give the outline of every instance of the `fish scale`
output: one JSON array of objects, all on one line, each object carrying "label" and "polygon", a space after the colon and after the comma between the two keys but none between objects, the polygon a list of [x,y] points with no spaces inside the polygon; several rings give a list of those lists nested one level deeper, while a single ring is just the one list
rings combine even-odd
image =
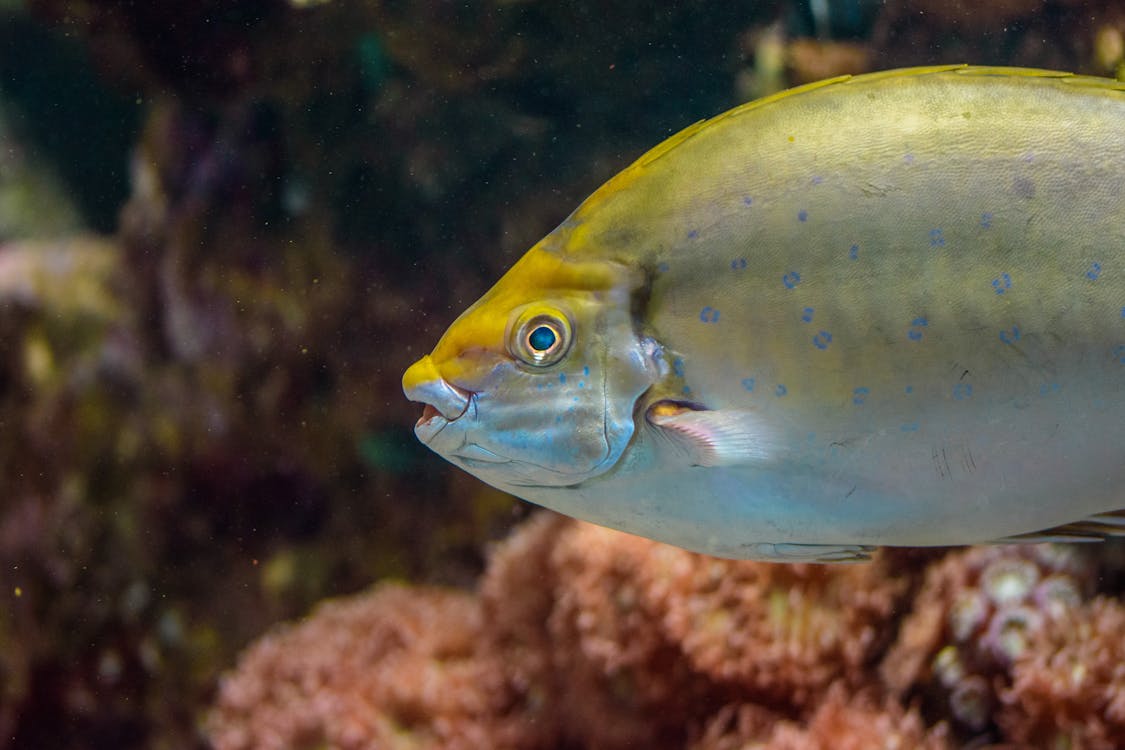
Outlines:
[{"label": "fish scale", "polygon": [[[672,136],[598,190],[454,323],[434,352],[403,377],[407,396],[430,403],[456,392],[477,405],[472,421],[443,414],[419,422],[418,433],[431,447],[488,482],[571,515],[712,554],[773,559],[861,559],[871,546],[973,543],[1025,535],[1080,522],[1074,534],[1119,526],[1085,519],[1125,508],[1125,83],[1045,71],[949,66],[837,78],[750,103]],[[538,308],[574,326],[559,361],[533,366],[520,359],[521,322]],[[559,387],[544,399],[543,380],[593,366],[585,394]],[[466,444],[495,452],[488,464],[465,462],[458,453]],[[585,406],[581,418],[554,420],[563,399]],[[547,413],[559,426],[528,432]]]}]

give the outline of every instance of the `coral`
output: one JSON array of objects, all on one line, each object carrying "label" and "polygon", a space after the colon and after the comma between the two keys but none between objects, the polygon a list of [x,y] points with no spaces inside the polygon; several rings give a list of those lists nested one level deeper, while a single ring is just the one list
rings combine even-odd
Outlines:
[{"label": "coral", "polygon": [[1015,663],[1033,653],[1051,625],[1060,621],[1088,596],[1093,569],[1091,562],[1071,546],[1015,545],[971,548],[951,555],[928,570],[910,615],[904,620],[897,640],[883,660],[880,671],[887,685],[901,694],[920,687],[945,705],[951,716],[970,730],[979,731],[988,727],[999,704],[998,685],[1003,685]]},{"label": "coral", "polygon": [[489,619],[490,646],[506,664],[514,687],[526,697],[524,710],[539,729],[542,746],[553,747],[559,740],[595,748],[664,747],[682,731],[682,724],[710,700],[714,692],[702,676],[694,673],[684,655],[661,631],[657,614],[638,574],[657,545],[651,541],[542,514],[495,552],[481,587]]},{"label": "coral", "polygon": [[334,747],[398,747],[453,748],[465,746],[527,749],[689,748],[693,750],[915,748],[936,750],[984,741],[1037,744],[1054,737],[1054,746],[1102,750],[1125,744],[1125,606],[1106,597],[1091,599],[1095,559],[1073,548],[1042,545],[976,548],[954,552],[880,552],[872,564],[851,566],[789,565],[720,560],[542,512],[494,549],[477,594],[384,585],[358,598],[321,607],[303,624],[268,635],[244,656],[236,672],[225,678],[209,725],[218,750],[258,747],[295,750],[315,741]]},{"label": "coral", "polygon": [[[704,747],[720,747],[747,732],[745,715],[770,716],[790,722],[772,735],[778,747],[795,747],[804,732],[824,737],[846,724],[857,738],[865,737],[859,722],[842,717],[855,710],[873,727],[894,724],[905,740],[929,737],[916,714],[906,712],[896,702],[879,702],[869,669],[891,631],[892,616],[909,587],[910,573],[894,574],[885,560],[869,566],[790,566],[718,560],[543,512],[495,550],[481,585],[479,613],[464,594],[443,594],[465,608],[460,617],[430,617],[431,626],[470,648],[456,653],[455,663],[492,697],[490,718],[474,712],[471,723],[457,703],[450,717],[441,701],[414,702],[413,727],[426,727],[427,747],[448,747],[452,735],[438,736],[433,727],[468,724],[497,747],[513,741],[521,748],[583,747],[604,750],[633,747],[684,747],[697,732]],[[413,684],[435,674],[425,661],[433,649],[405,646],[420,657],[389,659],[385,650],[350,640],[414,607],[407,589],[379,590],[355,601],[354,609],[321,610],[296,630],[269,636],[245,656],[235,674],[225,680],[212,721],[212,737],[219,748],[268,747],[295,748],[296,730],[285,730],[290,745],[273,740],[274,715],[296,716],[326,736],[356,704],[370,707],[366,736],[384,738],[390,706],[383,683]],[[428,682],[432,690],[464,696],[475,694],[451,675],[449,683]],[[326,681],[333,658],[347,662]],[[421,588],[416,596],[424,602],[440,594]],[[287,683],[303,686],[290,701]],[[378,644],[387,639],[376,629],[370,639]],[[859,690],[863,698],[843,699]]]},{"label": "coral", "polygon": [[1026,651],[1017,658],[1012,670],[1012,684],[1001,695],[1002,705],[996,720],[1011,740],[1048,746],[1108,750],[1125,747],[1125,609],[1119,601],[1099,597],[1083,606],[1049,618],[1044,627],[1031,634]]},{"label": "coral", "polygon": [[500,666],[477,648],[483,633],[480,602],[468,595],[444,590],[405,587],[389,584],[354,599],[323,604],[304,623],[279,629],[262,639],[242,657],[238,672],[221,681],[219,707],[213,716],[211,738],[218,750],[302,748],[326,746],[346,750],[434,747],[465,750],[516,747],[517,733],[502,719],[508,700]]},{"label": "coral", "polygon": [[812,564],[780,565],[716,559],[654,544],[639,575],[654,609],[658,612],[667,638],[679,644],[692,665],[714,680],[756,690],[762,696],[802,705],[816,699],[830,683],[842,678],[855,689],[870,679],[866,668],[886,644],[893,616],[911,581],[906,571],[893,569],[881,556],[874,565],[830,566]]},{"label": "coral", "polygon": [[953,747],[942,724],[928,730],[916,709],[907,710],[892,699],[886,699],[881,704],[866,693],[852,694],[841,684],[835,684],[804,724],[779,718],[753,704],[732,705],[720,710],[708,724],[701,739],[690,746],[690,750],[744,750],[752,746],[756,750],[867,750],[909,748],[917,750],[945,750]]}]

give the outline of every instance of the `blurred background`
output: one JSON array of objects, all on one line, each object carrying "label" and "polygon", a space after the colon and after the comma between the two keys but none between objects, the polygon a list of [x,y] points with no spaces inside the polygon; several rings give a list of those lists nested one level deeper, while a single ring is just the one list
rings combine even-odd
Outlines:
[{"label": "blurred background", "polygon": [[842,73],[951,62],[1042,67],[1111,76],[1124,69],[1125,5],[1113,0],[808,0],[706,3],[389,0],[0,0],[0,748],[205,748],[201,727],[219,677],[251,639],[326,597],[352,593],[386,578],[469,587],[481,571],[486,548],[529,509],[445,464],[413,439],[411,428],[421,409],[401,396],[400,374],[505,269],[598,185],[652,145],[694,121],[787,86]]}]

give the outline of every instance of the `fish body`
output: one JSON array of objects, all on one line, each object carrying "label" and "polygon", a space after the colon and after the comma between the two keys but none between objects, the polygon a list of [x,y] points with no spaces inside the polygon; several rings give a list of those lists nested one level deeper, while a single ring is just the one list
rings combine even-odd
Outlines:
[{"label": "fish body", "polygon": [[1125,497],[1125,83],[1044,71],[953,66],[834,78],[745,105],[670,137],[597,191],[453,324],[434,349],[403,376],[407,397],[429,404],[415,431],[432,449],[490,484],[575,517],[718,556],[783,560],[861,560],[872,546],[965,544],[1016,538],[1088,538],[1120,530]]}]

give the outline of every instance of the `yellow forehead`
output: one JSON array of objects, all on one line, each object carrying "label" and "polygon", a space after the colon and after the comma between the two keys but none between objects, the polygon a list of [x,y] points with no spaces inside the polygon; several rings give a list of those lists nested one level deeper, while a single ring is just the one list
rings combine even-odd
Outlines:
[{"label": "yellow forehead", "polygon": [[543,248],[541,242],[524,255],[485,295],[461,315],[449,328],[438,343],[431,356],[444,378],[453,381],[466,376],[481,356],[501,354],[507,351],[506,333],[513,311],[531,304],[540,303],[547,307],[574,301],[611,290],[621,281],[620,268],[611,263],[591,261],[576,261]]}]

